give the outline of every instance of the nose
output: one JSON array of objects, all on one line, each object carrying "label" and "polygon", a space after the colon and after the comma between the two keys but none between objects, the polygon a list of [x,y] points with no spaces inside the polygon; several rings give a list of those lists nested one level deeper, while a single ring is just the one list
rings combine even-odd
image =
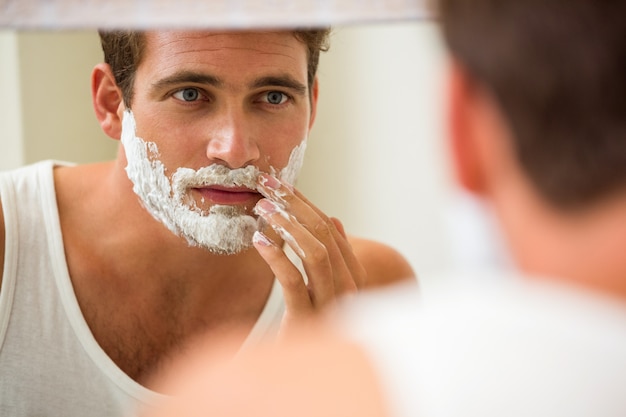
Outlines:
[{"label": "nose", "polygon": [[256,137],[255,138],[256,131],[253,118],[246,116],[244,109],[239,109],[230,107],[223,109],[216,114],[212,115],[213,126],[208,133],[208,142],[206,151],[208,159],[213,163],[220,163],[232,169],[244,167],[259,159],[260,153]]}]

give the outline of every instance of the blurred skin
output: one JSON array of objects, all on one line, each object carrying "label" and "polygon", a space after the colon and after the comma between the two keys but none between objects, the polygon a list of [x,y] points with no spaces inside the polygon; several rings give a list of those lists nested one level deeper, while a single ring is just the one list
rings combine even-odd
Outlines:
[{"label": "blurred skin", "polygon": [[157,388],[161,391],[172,395],[162,405],[144,415],[154,417],[179,416],[198,417],[207,415],[234,416],[312,417],[316,416],[335,417],[353,416],[372,417],[388,415],[388,406],[383,397],[375,374],[368,364],[368,359],[356,345],[344,341],[330,331],[311,322],[306,333],[294,332],[288,342],[280,345],[266,345],[244,352],[232,359],[229,339],[223,340],[222,351],[209,341],[200,341],[189,357],[179,363]]}]

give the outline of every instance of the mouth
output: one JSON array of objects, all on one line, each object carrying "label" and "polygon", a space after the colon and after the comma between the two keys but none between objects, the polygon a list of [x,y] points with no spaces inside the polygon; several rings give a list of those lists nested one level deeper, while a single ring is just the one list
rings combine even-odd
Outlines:
[{"label": "mouth", "polygon": [[255,190],[245,187],[232,187],[213,185],[213,186],[193,188],[192,191],[200,195],[205,203],[225,205],[249,205],[253,206],[258,200],[262,198],[262,195]]}]

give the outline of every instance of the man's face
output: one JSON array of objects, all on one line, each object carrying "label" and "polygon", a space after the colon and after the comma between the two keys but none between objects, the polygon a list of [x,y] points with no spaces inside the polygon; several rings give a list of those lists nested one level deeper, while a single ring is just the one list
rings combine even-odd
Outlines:
[{"label": "man's face", "polygon": [[133,91],[132,112],[125,111],[122,138],[128,162],[127,171],[135,190],[150,213],[174,232],[187,238],[190,243],[221,253],[235,253],[249,246],[256,223],[251,210],[261,197],[255,190],[255,180],[259,171],[271,173],[292,184],[301,166],[307,136],[312,124],[315,99],[307,85],[307,48],[289,32],[254,33],[250,32],[212,33],[206,32],[151,32],[146,34],[146,47],[143,59],[137,70]]}]

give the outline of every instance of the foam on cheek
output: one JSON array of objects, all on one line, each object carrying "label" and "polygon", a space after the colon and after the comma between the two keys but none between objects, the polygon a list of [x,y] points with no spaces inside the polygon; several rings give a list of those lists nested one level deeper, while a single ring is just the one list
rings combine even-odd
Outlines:
[{"label": "foam on cheek", "polygon": [[[271,175],[282,181],[289,186],[293,186],[303,165],[307,142],[307,138],[305,137],[298,146],[293,148],[286,166],[279,172],[277,172],[276,168],[270,165],[269,170]],[[272,190],[271,194],[274,200],[281,203],[284,206],[286,206],[286,202],[284,198],[287,194],[280,190]]]},{"label": "foam on cheek", "polygon": [[293,186],[302,167],[304,162],[304,158],[307,144],[307,138],[305,137],[298,146],[294,147],[290,155],[287,165],[277,173],[275,167],[270,167],[270,173],[282,181]]},{"label": "foam on cheek", "polygon": [[[287,164],[278,174],[274,167],[270,165],[270,174],[276,177],[283,182],[291,186],[293,186],[303,165],[307,142],[306,136],[297,147],[293,148]],[[278,225],[272,225],[272,227],[279,235],[303,260],[307,256],[299,245],[296,239],[284,228]],[[284,198],[286,193],[277,190],[273,190],[272,195],[277,211],[280,215],[291,222],[293,221],[292,217],[285,210],[286,202]],[[254,210],[259,210],[257,205]],[[258,219],[263,219],[260,215]],[[257,214],[261,214],[259,211]]]},{"label": "foam on cheek", "polygon": [[159,153],[156,144],[151,142],[146,142],[140,138],[135,136],[136,126],[131,110],[126,110],[123,117],[121,141],[124,147],[127,160],[126,172],[133,185],[133,190],[139,197],[146,209],[156,218],[167,226],[171,230],[177,233],[177,228],[173,221],[171,213],[156,208],[173,208],[170,200],[171,190],[171,185],[165,174],[165,167],[158,159]]}]

